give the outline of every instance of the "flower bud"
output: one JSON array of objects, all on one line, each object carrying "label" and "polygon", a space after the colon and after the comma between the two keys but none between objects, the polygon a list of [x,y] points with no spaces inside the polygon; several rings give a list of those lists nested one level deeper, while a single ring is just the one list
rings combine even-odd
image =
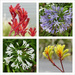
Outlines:
[{"label": "flower bud", "polygon": [[55,52],[53,51],[52,50],[49,54],[50,59],[52,59],[52,54]]},{"label": "flower bud", "polygon": [[69,54],[71,53],[69,53],[65,54],[62,58],[62,60],[66,57],[71,55]]},{"label": "flower bud", "polygon": [[69,51],[69,49],[67,49],[63,51],[63,55]]},{"label": "flower bud", "polygon": [[43,54],[48,60],[48,58],[45,53],[44,51]]}]

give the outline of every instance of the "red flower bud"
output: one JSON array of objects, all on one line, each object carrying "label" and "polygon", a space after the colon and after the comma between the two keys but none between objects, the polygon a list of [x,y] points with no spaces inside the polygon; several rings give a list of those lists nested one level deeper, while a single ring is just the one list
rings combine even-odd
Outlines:
[{"label": "red flower bud", "polygon": [[33,28],[34,29],[30,28],[28,33],[32,36],[35,36],[36,32],[36,28],[35,27]]}]

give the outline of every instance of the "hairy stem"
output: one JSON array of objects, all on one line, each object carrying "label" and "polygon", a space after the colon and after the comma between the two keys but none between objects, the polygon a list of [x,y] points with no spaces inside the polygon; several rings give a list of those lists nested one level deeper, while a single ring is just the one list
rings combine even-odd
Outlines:
[{"label": "hairy stem", "polygon": [[62,72],[63,72],[52,60],[48,57],[50,62],[58,69]]},{"label": "hairy stem", "polygon": [[61,57],[60,56],[60,61],[63,72],[64,72],[64,69]]}]

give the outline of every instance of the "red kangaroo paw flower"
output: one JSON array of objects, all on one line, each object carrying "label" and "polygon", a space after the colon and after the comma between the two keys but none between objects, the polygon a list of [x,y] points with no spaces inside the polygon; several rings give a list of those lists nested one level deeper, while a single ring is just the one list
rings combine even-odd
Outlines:
[{"label": "red kangaroo paw flower", "polygon": [[20,4],[19,3],[14,7],[15,11],[16,9],[20,9]]},{"label": "red kangaroo paw flower", "polygon": [[23,27],[24,30],[27,26],[29,22],[30,18],[29,19],[28,17],[26,22],[24,22]]},{"label": "red kangaroo paw flower", "polygon": [[35,27],[33,28],[34,29],[30,28],[28,33],[32,36],[35,36],[36,32],[36,28]]},{"label": "red kangaroo paw flower", "polygon": [[12,4],[9,8],[9,10],[13,19],[14,17],[15,19],[16,15],[14,8],[13,9]]},{"label": "red kangaroo paw flower", "polygon": [[[11,18],[12,23],[8,22],[8,23],[11,27],[11,32],[10,30],[9,37],[14,30],[15,32],[14,36],[18,35],[21,36],[19,35],[25,36],[26,32],[27,32],[27,28],[26,28],[29,22],[30,18],[28,18],[28,15],[26,14],[28,14],[26,10],[25,12],[25,9],[20,7],[19,3],[14,7],[11,6],[13,5],[10,5],[9,10],[11,14],[12,18],[12,20]],[[19,22],[17,21],[16,17],[18,14]]]}]

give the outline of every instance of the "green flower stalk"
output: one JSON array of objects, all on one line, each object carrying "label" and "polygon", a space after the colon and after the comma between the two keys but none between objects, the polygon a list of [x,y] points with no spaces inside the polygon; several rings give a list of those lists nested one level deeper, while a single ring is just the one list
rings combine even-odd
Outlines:
[{"label": "green flower stalk", "polygon": [[[54,46],[56,47],[52,46],[45,47],[45,49],[43,53],[44,56],[48,59],[49,59],[50,62],[57,68],[62,72],[64,72],[64,68],[62,62],[62,60],[66,57],[70,55],[70,53],[66,53],[70,50],[69,49],[65,49],[64,51],[65,45],[57,44],[59,45]],[[61,69],[53,62],[52,57],[52,56],[55,51],[56,54],[59,58],[61,65],[62,69]]]}]

